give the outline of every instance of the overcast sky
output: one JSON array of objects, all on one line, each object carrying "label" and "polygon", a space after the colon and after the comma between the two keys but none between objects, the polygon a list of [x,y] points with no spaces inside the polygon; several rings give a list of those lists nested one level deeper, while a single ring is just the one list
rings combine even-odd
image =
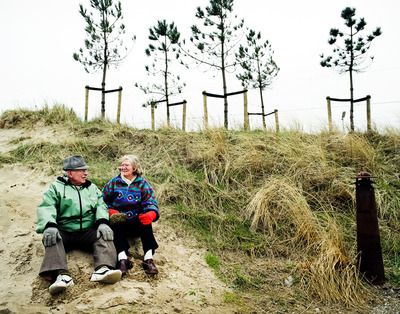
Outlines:
[{"label": "overcast sky", "polygon": [[[347,31],[340,13],[347,6],[356,8],[356,18],[364,17],[368,25],[362,35],[370,34],[378,25],[382,28],[382,35],[373,41],[370,52],[375,58],[366,72],[354,76],[355,98],[371,95],[372,122],[379,127],[385,126],[400,127],[400,0],[345,0],[327,1],[319,0],[287,1],[234,0],[234,12],[245,21],[245,26],[261,32],[263,41],[268,39],[274,51],[274,58],[281,70],[273,85],[263,93],[267,112],[278,109],[281,127],[291,127],[300,125],[306,130],[319,130],[327,124],[326,97],[349,98],[349,74],[340,75],[319,65],[321,53],[331,54],[332,48],[327,42],[332,27]],[[89,1],[33,0],[2,0],[0,4],[0,111],[17,108],[41,108],[46,102],[50,107],[55,103],[63,104],[74,109],[80,117],[84,118],[85,86],[101,87],[101,72],[87,74],[81,64],[72,59],[72,54],[84,46],[85,35],[85,23],[79,12],[79,2],[89,9]],[[162,19],[176,24],[183,37],[187,39],[190,35],[190,25],[202,23],[195,16],[197,6],[204,7],[209,4],[208,0],[133,1],[121,0],[126,30],[125,44],[129,46],[129,37],[136,35],[137,39],[128,57],[118,69],[110,68],[107,77],[107,90],[123,86],[121,122],[140,128],[150,128],[150,109],[141,106],[149,98],[133,85],[146,84],[155,80],[145,74],[145,65],[152,61],[143,53],[148,44],[148,29]],[[212,71],[204,72],[177,67],[178,72],[187,85],[183,93],[173,98],[172,102],[187,100],[187,129],[196,129],[203,124],[203,89],[211,93],[222,94],[222,80],[219,72]],[[243,126],[243,96],[229,98],[230,129]],[[332,103],[334,123],[341,128],[349,128],[349,103]],[[208,102],[211,123],[216,126],[223,126],[223,100],[211,98]],[[358,130],[366,130],[366,111],[364,102],[355,105],[355,125]],[[117,109],[117,94],[106,94],[106,117],[115,121]],[[100,115],[100,92],[90,92],[89,119]],[[260,112],[260,102],[257,90],[248,93],[249,112]],[[182,106],[171,107],[172,124],[180,128]],[[232,73],[227,80],[228,92],[241,90],[241,84]],[[158,127],[166,121],[166,106],[160,105],[156,111]],[[250,121],[252,128],[260,126],[261,116],[251,116]],[[272,115],[266,121],[272,127],[275,123]],[[343,110],[347,112],[345,120],[341,120]]]}]

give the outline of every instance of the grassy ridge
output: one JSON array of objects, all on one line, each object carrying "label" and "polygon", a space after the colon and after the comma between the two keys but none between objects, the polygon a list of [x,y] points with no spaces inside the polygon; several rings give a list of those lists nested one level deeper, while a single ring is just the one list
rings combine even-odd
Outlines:
[{"label": "grassy ridge", "polygon": [[[116,172],[116,160],[124,154],[132,153],[138,155],[145,171],[145,176],[155,189],[165,219],[195,236],[208,247],[207,263],[241,295],[244,311],[251,311],[272,303],[279,309],[302,307],[312,301],[343,308],[364,309],[374,298],[374,288],[366,284],[357,272],[354,175],[365,170],[377,177],[375,187],[386,276],[393,285],[400,286],[400,220],[399,216],[400,132],[388,129],[384,134],[332,133],[307,134],[297,130],[286,130],[277,135],[273,132],[251,131],[227,131],[223,129],[210,129],[194,133],[187,133],[174,129],[140,130],[100,120],[84,123],[78,119],[74,112],[60,105],[36,111],[5,111],[0,118],[0,128],[34,128],[40,124],[69,132],[71,136],[61,142],[47,142],[33,143],[22,137],[19,146],[9,154],[0,156],[0,163],[42,164],[52,174],[58,174],[62,160],[66,155],[80,153],[90,165],[90,179],[101,188]],[[282,281],[290,275],[295,279],[292,287],[285,286]],[[226,299],[241,303],[230,294]]]}]

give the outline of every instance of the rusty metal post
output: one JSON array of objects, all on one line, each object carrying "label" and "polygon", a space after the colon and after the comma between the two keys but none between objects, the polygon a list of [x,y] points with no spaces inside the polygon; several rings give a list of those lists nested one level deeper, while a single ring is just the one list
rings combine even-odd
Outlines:
[{"label": "rusty metal post", "polygon": [[372,185],[375,182],[371,181],[372,176],[367,172],[361,172],[356,177],[356,194],[357,216],[357,250],[359,254],[359,258],[360,272],[373,284],[378,285],[383,284],[386,280],[384,272],[382,253],[379,231],[376,205],[374,189]]}]

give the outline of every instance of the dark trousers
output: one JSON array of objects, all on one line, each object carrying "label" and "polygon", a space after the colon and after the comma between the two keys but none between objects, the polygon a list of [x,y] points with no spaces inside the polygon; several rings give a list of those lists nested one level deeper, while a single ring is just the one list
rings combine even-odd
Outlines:
[{"label": "dark trousers", "polygon": [[105,265],[111,268],[115,268],[117,260],[117,256],[115,247],[113,241],[106,241],[101,237],[97,239],[97,232],[94,228],[90,230],[81,232],[68,232],[61,230],[59,230],[62,240],[58,240],[55,245],[49,247],[45,247],[45,254],[39,273],[40,276],[50,280],[54,280],[54,274],[60,270],[68,270],[66,252],[76,249],[93,253],[94,263],[94,268]]},{"label": "dark trousers", "polygon": [[153,233],[152,224],[146,225],[141,224],[140,221],[133,221],[127,220],[126,222],[122,223],[112,226],[114,233],[114,243],[118,254],[123,251],[127,253],[130,246],[127,238],[140,237],[144,254],[149,250],[152,250],[153,255],[158,246]]}]

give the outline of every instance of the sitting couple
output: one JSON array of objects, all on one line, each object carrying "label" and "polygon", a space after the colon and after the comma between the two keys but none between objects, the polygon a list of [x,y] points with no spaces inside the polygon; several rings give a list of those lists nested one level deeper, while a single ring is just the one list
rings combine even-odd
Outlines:
[{"label": "sitting couple", "polygon": [[38,275],[52,282],[49,288],[50,294],[58,294],[74,284],[67,266],[66,252],[76,249],[92,252],[94,260],[94,271],[90,280],[95,282],[114,283],[120,280],[122,275],[133,267],[127,256],[129,245],[127,237],[134,236],[140,236],[144,253],[144,259],[142,265],[146,273],[157,275],[158,271],[153,261],[153,255],[158,246],[154,236],[151,223],[159,219],[159,212],[157,202],[153,190],[147,181],[141,176],[142,171],[138,158],[132,155],[123,156],[119,161],[121,173],[109,181],[104,187],[102,192],[87,179],[88,168],[81,155],[73,155],[64,159],[64,175],[51,184],[43,196],[43,200],[37,210],[37,226],[36,231],[43,234],[43,242],[46,252]]}]

